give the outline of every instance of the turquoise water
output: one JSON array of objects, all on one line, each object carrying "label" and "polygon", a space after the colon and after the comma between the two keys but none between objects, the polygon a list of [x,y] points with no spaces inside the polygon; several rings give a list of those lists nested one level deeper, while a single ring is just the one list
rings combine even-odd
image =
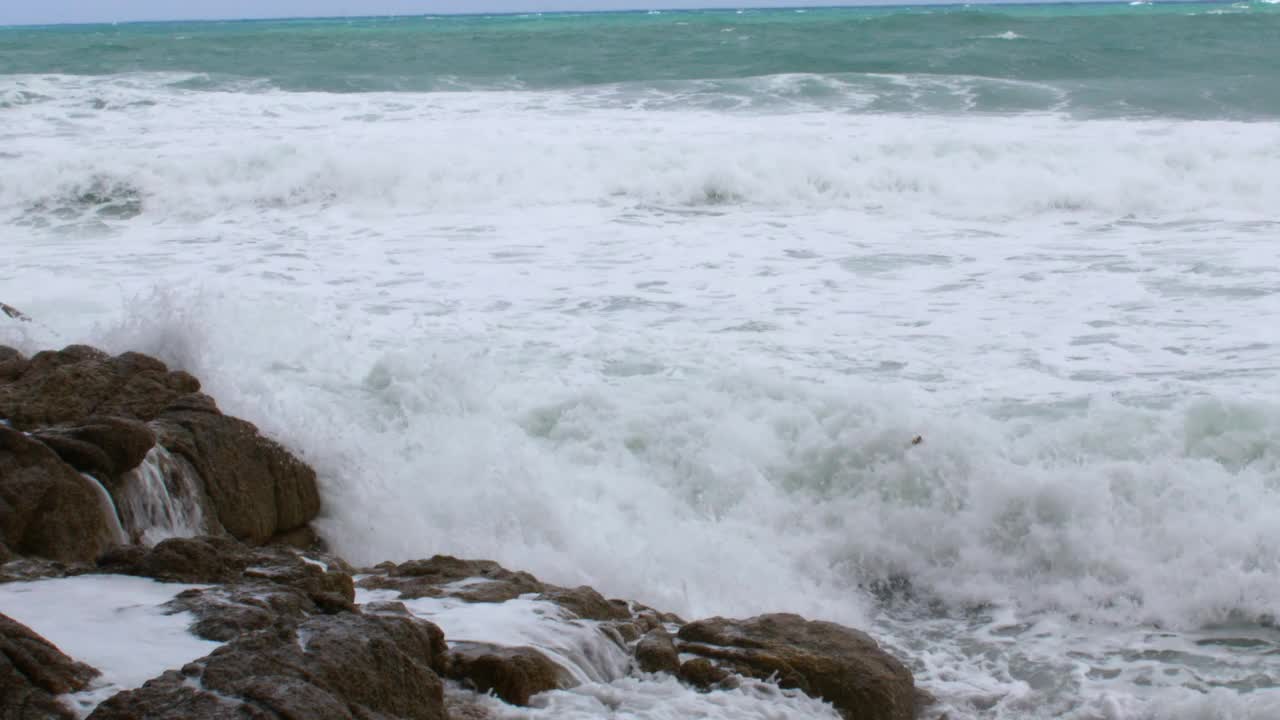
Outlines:
[{"label": "turquoise water", "polygon": [[[1280,116],[1280,5],[1257,2],[1228,4],[970,6],[423,17],[228,22],[183,22],[0,29],[0,74],[64,74],[183,73],[174,82],[184,88],[218,90],[269,89],[336,92],[520,89],[541,90],[590,86],[611,87],[618,102],[705,106],[710,109],[763,108],[792,104],[868,112],[1065,112],[1084,117],[1167,117],[1206,119],[1260,119]],[[799,74],[798,82],[760,83],[751,79]]]}]

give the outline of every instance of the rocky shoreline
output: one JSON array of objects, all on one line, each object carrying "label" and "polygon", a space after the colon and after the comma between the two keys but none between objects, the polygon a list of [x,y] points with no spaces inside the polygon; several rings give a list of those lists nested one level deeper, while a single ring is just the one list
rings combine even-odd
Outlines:
[{"label": "rocky shoreline", "polygon": [[729,692],[745,683],[764,683],[825,701],[846,720],[910,720],[928,703],[904,665],[859,630],[782,613],[743,619],[710,618],[692,622],[627,600],[607,599],[591,587],[563,588],[488,561],[443,556],[360,569],[327,552],[309,523],[322,511],[315,471],[247,422],[222,414],[194,377],[139,353],[111,356],[84,345],[27,356],[0,345],[0,590],[103,576],[148,578],[177,588],[161,612],[189,619],[188,632],[218,646],[211,652],[95,702],[72,699],[103,685],[99,670],[68,655],[18,620],[0,615],[0,720],[87,716],[99,720],[134,718],[482,718],[490,714],[477,700],[487,693],[512,706],[537,706],[539,693],[621,678],[669,675],[704,693]]}]

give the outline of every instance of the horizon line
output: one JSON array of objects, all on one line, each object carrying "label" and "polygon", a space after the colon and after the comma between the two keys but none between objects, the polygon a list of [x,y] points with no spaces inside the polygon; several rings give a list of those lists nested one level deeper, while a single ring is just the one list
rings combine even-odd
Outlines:
[{"label": "horizon line", "polygon": [[0,24],[0,30],[12,28],[48,28],[105,25],[109,26],[184,23],[241,23],[264,22],[395,19],[405,19],[439,17],[509,17],[559,15],[661,13],[741,12],[752,11],[790,11],[860,9],[964,7],[984,6],[1117,5],[1151,5],[1232,4],[1239,0],[1146,0],[1140,3],[1129,0],[978,0],[974,1],[944,0],[937,2],[890,2],[876,2],[853,4],[842,2],[797,6],[759,6],[737,7],[728,6],[681,8],[630,8],[528,11],[396,13],[360,15],[310,15],[234,18],[209,17],[189,18],[171,18],[113,21],[106,20],[45,23],[24,23]]}]

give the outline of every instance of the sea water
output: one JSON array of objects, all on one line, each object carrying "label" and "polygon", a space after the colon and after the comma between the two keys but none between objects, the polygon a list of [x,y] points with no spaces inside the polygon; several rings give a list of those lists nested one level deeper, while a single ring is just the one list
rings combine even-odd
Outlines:
[{"label": "sea water", "polygon": [[[0,340],[30,351],[77,342],[149,352],[198,375],[225,410],[256,422],[319,469],[325,501],[321,532],[356,564],[446,554],[493,559],[559,584],[584,584],[690,617],[788,611],[863,627],[907,661],[942,713],[957,718],[1280,718],[1280,94],[1280,5],[1159,5],[948,7],[169,23],[0,29],[0,298],[33,319],[0,318]],[[562,717],[703,715],[804,717],[793,696],[700,697],[670,681],[626,679],[546,700]]]}]

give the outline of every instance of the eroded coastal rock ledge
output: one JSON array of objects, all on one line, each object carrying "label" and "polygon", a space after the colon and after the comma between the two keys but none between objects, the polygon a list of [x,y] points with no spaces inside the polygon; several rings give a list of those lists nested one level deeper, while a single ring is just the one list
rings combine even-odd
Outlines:
[{"label": "eroded coastal rock ledge", "polygon": [[[99,669],[67,655],[32,629],[0,613],[0,719],[91,717],[96,720],[135,718],[484,718],[476,693],[490,693],[510,705],[536,705],[538,693],[647,673],[667,673],[704,692],[719,692],[761,679],[827,701],[847,720],[911,720],[926,701],[906,667],[861,631],[783,613],[743,619],[711,618],[692,622],[630,601],[606,598],[590,587],[565,588],[486,562],[445,556],[358,569],[326,551],[309,524],[322,509],[314,471],[248,422],[224,415],[192,376],[137,352],[112,356],[87,346],[73,346],[28,357],[0,345],[0,587],[100,576],[130,576],[191,585],[163,605],[164,612],[190,619],[189,633],[218,644],[212,652],[88,705],[69,700],[101,684]],[[531,613],[541,622],[537,639],[475,621],[475,609],[499,606],[507,618]],[[458,617],[472,618],[460,638],[449,638],[439,625]]]}]

